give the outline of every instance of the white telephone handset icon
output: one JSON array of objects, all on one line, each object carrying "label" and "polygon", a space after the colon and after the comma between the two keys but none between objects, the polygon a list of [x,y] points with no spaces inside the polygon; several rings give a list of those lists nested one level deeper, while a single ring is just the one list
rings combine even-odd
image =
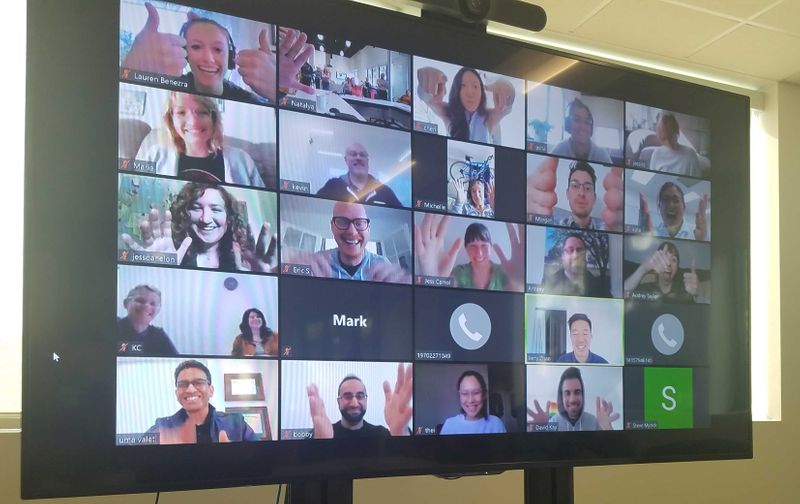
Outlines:
[{"label": "white telephone handset icon", "polygon": [[679,342],[665,335],[664,331],[664,327],[663,323],[660,323],[657,328],[660,338],[671,348],[675,348]]},{"label": "white telephone handset icon", "polygon": [[461,313],[458,317],[458,322],[461,329],[465,335],[474,341],[479,341],[484,337],[480,333],[476,331],[474,332],[469,330],[466,325],[467,320],[465,314]]}]

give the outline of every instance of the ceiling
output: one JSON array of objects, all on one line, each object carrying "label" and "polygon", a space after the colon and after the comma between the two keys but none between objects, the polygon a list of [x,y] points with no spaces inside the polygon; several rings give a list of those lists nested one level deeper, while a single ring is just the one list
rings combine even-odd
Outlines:
[{"label": "ceiling", "polygon": [[[762,91],[774,82],[785,81],[800,85],[800,0],[522,0],[544,7],[548,18],[546,27],[541,33],[501,30],[495,33],[523,38],[535,43],[647,68],[685,75],[755,91]],[[421,0],[353,0],[418,15]]]},{"label": "ceiling", "polygon": [[649,54],[655,57],[737,74],[757,80],[800,82],[800,0],[524,0],[544,7],[549,20],[542,34],[568,35],[587,44],[595,44],[641,55]]}]

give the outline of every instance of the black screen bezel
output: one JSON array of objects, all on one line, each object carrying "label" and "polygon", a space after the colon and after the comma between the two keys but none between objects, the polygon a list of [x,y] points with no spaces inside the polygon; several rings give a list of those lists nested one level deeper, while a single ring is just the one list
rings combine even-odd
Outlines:
[{"label": "black screen bezel", "polygon": [[[542,466],[589,465],[741,458],[752,458],[752,429],[750,412],[749,225],[749,103],[747,97],[584,59],[551,79],[550,84],[710,118],[712,131],[712,176],[715,202],[713,258],[715,282],[710,326],[711,384],[724,383],[713,404],[727,413],[711,415],[711,429],[432,437],[241,444],[225,446],[118,447],[114,445],[115,348],[113,340],[116,282],[115,209],[117,124],[119,3],[97,0],[79,7],[53,2],[33,1],[28,4],[23,350],[22,496],[32,498],[179,490],[261,484],[308,479],[470,472]],[[523,77],[521,69],[557,52],[435,23],[345,1],[289,0],[228,2],[195,0],[178,2],[238,16],[325,33],[355,34],[372,45]],[[53,351],[62,357],[54,363]]]}]

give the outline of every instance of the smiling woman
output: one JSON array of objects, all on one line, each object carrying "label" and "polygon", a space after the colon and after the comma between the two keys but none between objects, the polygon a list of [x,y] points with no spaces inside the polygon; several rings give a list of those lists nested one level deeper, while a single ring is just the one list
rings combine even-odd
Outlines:
[{"label": "smiling woman", "polygon": [[264,183],[250,155],[243,150],[229,146],[223,146],[224,136],[222,117],[217,103],[213,98],[171,91],[168,95],[162,119],[166,134],[162,140],[152,145],[143,144],[135,158],[154,163],[155,173],[203,182],[220,183],[225,182],[256,187],[264,187]]},{"label": "smiling woman", "polygon": [[481,374],[472,370],[466,370],[460,376],[457,385],[461,414],[446,419],[439,433],[443,435],[452,434],[472,434],[505,433],[506,429],[502,421],[497,416],[488,414],[488,391],[485,380]]},{"label": "smiling woman", "polygon": [[173,243],[178,246],[178,255],[182,256],[181,265],[229,269],[241,269],[241,250],[253,250],[253,238],[248,227],[235,211],[232,196],[223,188],[188,182],[181,190],[171,208],[173,217],[172,228],[174,236]]}]

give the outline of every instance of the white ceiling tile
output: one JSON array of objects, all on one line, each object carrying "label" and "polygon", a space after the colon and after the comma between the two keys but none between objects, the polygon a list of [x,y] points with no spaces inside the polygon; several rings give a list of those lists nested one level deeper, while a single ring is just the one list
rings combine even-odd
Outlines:
[{"label": "white ceiling tile", "polygon": [[544,9],[547,15],[547,21],[546,30],[550,30],[567,33],[573,30],[577,25],[581,21],[598,7],[606,1],[604,0],[524,0],[528,3],[532,3],[538,5]]},{"label": "white ceiling tile", "polygon": [[668,3],[681,4],[695,7],[728,16],[732,16],[743,20],[774,4],[777,0],[661,0]]},{"label": "white ceiling tile", "polygon": [[782,3],[753,20],[756,23],[768,26],[800,36],[800,1],[796,0],[784,0]]},{"label": "white ceiling tile", "polygon": [[614,0],[574,32],[584,37],[608,43],[667,56],[683,58],[690,54],[703,44],[735,26],[737,22],[656,0]]},{"label": "white ceiling tile", "polygon": [[729,34],[709,45],[688,59],[695,62],[763,78],[779,81],[800,71],[800,60],[797,56],[800,52],[800,38],[769,30],[748,26],[741,26]]}]

